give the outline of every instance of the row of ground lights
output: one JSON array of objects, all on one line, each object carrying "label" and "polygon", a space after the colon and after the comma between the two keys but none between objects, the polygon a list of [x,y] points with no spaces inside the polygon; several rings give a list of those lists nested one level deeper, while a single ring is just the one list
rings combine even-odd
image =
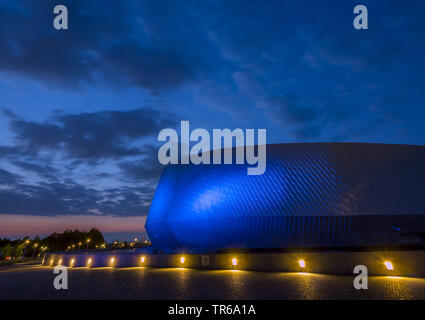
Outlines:
[{"label": "row of ground lights", "polygon": [[[394,270],[394,268],[391,262],[389,261],[385,261],[384,264],[387,270]],[[303,269],[306,268],[306,264],[305,260],[301,259],[299,260],[298,261],[299,267]],[[116,261],[116,257],[111,257],[109,260],[109,266],[115,266]],[[92,266],[93,262],[93,258],[88,258],[86,262],[86,266],[88,267]],[[231,260],[232,266],[236,267],[238,263],[238,262],[237,258],[232,258]],[[69,263],[69,267],[74,267],[76,263],[76,262],[75,258],[72,258]],[[180,256],[180,265],[184,265],[186,260],[184,256]],[[146,260],[146,256],[142,256],[140,259],[141,264],[144,264]],[[62,259],[58,259],[58,265],[62,265]],[[52,266],[55,260],[51,259],[50,262],[50,266]]]},{"label": "row of ground lights", "polygon": [[[116,258],[115,257],[111,257],[109,260],[109,266],[114,266],[116,262]],[[89,257],[86,262],[86,266],[89,267],[93,265],[93,258]],[[74,258],[72,258],[69,263],[69,267],[74,267],[76,263],[76,259]],[[141,263],[144,264],[146,260],[145,256],[142,256],[140,259]],[[58,260],[58,265],[62,265],[63,260],[61,259]],[[51,259],[50,262],[50,266],[53,266],[54,262],[54,259]]]}]

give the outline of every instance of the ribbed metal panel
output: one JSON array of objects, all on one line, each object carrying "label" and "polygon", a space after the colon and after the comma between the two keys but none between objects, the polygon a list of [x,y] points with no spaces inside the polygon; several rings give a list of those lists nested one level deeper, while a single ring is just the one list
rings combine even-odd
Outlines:
[{"label": "ribbed metal panel", "polygon": [[[167,167],[163,173],[150,209],[146,227],[155,248],[170,250],[177,248],[211,250],[234,247],[247,248],[259,248],[309,246],[355,245],[368,241],[379,243],[386,242],[387,235],[377,235],[376,239],[362,238],[363,222],[359,217],[372,216],[384,216],[405,217],[412,215],[425,215],[425,148],[420,146],[346,143],[308,143],[302,144],[267,145],[267,169],[263,175],[249,177],[246,165],[176,165]],[[382,230],[385,234],[392,222],[388,220]]]}]

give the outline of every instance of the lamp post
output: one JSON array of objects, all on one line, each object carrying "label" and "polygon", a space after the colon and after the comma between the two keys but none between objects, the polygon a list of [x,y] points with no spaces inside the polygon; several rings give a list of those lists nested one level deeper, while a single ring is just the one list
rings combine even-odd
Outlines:
[{"label": "lamp post", "polygon": [[41,252],[41,256],[43,259],[42,260],[44,263],[45,252],[46,254],[47,247],[43,246],[45,247],[42,247],[40,248]]},{"label": "lamp post", "polygon": [[82,244],[82,242],[80,242],[79,241],[78,246],[79,251]]},{"label": "lamp post", "polygon": [[32,258],[34,258],[34,255],[36,251],[36,249],[38,245],[36,242],[34,245],[33,255],[32,253]]},{"label": "lamp post", "polygon": [[30,241],[28,240],[26,240],[25,243],[25,245],[22,256],[22,259],[24,259],[25,255],[26,249]]},{"label": "lamp post", "polygon": [[86,242],[86,250],[88,250],[88,246],[90,241],[89,237]]}]

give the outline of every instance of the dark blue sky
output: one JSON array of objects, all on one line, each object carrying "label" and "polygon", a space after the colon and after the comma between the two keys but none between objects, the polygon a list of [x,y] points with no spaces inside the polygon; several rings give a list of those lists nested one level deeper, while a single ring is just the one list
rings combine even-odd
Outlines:
[{"label": "dark blue sky", "polygon": [[[157,161],[157,133],[165,127],[176,127],[181,120],[191,120],[191,128],[266,128],[268,143],[286,142],[343,141],[425,144],[424,108],[425,96],[425,1],[204,1],[64,1],[0,0],[0,189],[0,218],[3,222],[0,235],[19,236],[29,231],[22,226],[22,218],[27,218],[57,227],[66,215],[79,226],[109,221],[117,226],[109,232],[130,232],[144,229],[141,222],[147,214],[161,168]],[[69,30],[58,31],[53,28],[53,7],[64,3],[69,9]],[[367,5],[369,12],[369,30],[353,29],[353,7],[358,4]],[[37,232],[50,232],[53,227],[39,228]]]}]

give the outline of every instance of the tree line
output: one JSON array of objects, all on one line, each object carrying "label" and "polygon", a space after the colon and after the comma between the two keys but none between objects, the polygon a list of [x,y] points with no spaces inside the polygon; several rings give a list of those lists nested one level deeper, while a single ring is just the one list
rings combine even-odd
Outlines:
[{"label": "tree line", "polygon": [[44,238],[36,237],[32,239],[26,237],[19,239],[13,240],[6,238],[0,238],[0,259],[10,259],[19,257],[34,258],[48,251],[59,251],[66,250],[69,246],[73,246],[73,249],[94,249],[104,244],[104,238],[101,232],[97,228],[93,228],[88,231],[81,231],[77,229],[73,230],[66,230],[62,233],[54,233]]}]

